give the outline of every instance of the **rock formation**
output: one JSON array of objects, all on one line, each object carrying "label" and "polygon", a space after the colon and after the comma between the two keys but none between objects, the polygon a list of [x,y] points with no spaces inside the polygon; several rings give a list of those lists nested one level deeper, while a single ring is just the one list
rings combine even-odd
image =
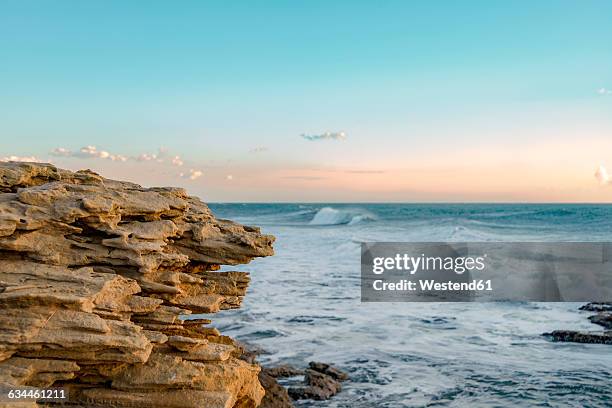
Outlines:
[{"label": "rock formation", "polygon": [[612,332],[584,332],[565,330],[556,330],[550,333],[544,333],[544,336],[549,337],[552,341],[559,342],[588,343],[591,344],[612,344]]},{"label": "rock formation", "polygon": [[341,382],[348,379],[348,375],[336,368],[328,364],[319,362],[309,362],[309,368],[305,369],[304,386],[290,387],[288,393],[292,399],[298,400],[301,399],[326,400],[330,398],[342,390]]},{"label": "rock formation", "polygon": [[90,171],[69,172],[47,164],[0,162],[0,387],[61,386],[69,391],[70,402],[78,406],[183,407],[255,407],[262,401],[264,391],[258,379],[260,366],[240,359],[243,350],[235,341],[211,327],[208,319],[184,319],[191,313],[209,313],[240,307],[250,276],[243,272],[218,272],[219,266],[247,263],[255,257],[273,255],[273,237],[261,234],[259,229],[215,218],[204,203],[179,188],[144,188],[136,184],[106,179]]},{"label": "rock formation", "polygon": [[[287,365],[281,365],[274,367],[263,367],[259,375],[260,382],[264,387],[266,393],[262,401],[261,408],[294,408],[293,400],[328,400],[343,389],[340,383],[349,379],[348,374],[326,363],[316,362],[310,362],[309,367],[303,370]],[[292,377],[303,376],[303,381],[290,381],[287,388],[280,384],[277,380]]]},{"label": "rock formation", "polygon": [[581,307],[579,310],[598,313],[597,314],[589,316],[589,320],[593,323],[603,327],[605,331],[597,331],[585,332],[565,330],[556,330],[550,333],[544,333],[543,335],[551,339],[552,341],[561,342],[588,343],[593,344],[612,344],[612,303],[606,302],[602,303],[589,303]]},{"label": "rock formation", "polygon": [[[293,400],[328,400],[342,390],[341,382],[349,379],[348,374],[329,364],[311,361],[306,369],[301,369],[285,364],[273,366],[263,366],[259,374],[259,380],[265,390],[265,395],[261,402],[260,408],[294,408]],[[265,350],[242,344],[244,351],[241,358],[250,363],[255,362],[258,355]],[[278,379],[292,379],[281,384]],[[303,380],[296,380],[301,375]]]}]

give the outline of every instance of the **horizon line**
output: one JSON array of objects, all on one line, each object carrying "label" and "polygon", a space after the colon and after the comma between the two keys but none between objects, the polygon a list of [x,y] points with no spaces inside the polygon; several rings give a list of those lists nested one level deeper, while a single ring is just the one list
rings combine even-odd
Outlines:
[{"label": "horizon line", "polygon": [[530,205],[612,205],[612,202],[540,202],[500,201],[501,202],[493,201],[488,202],[480,201],[422,201],[424,202],[418,201],[409,202],[403,201],[205,201],[206,204],[373,204],[397,204],[442,205],[446,204],[461,205],[486,204],[509,205],[517,204]]}]

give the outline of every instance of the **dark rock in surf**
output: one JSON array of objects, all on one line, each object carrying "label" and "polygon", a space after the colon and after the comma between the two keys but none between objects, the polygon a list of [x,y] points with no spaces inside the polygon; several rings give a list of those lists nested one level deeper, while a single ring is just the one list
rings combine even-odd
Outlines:
[{"label": "dark rock in surf", "polygon": [[579,310],[585,311],[600,312],[612,312],[612,302],[605,302],[601,303],[589,303],[580,307]]},{"label": "dark rock in surf", "polygon": [[604,327],[605,329],[612,330],[612,313],[599,313],[599,314],[592,316],[589,317],[589,320],[593,323]]},{"label": "dark rock in surf", "polygon": [[542,334],[555,342],[569,342],[591,344],[612,344],[612,302],[593,302],[580,307],[579,310],[585,311],[598,312],[597,314],[593,315],[588,318],[592,323],[604,327],[607,331],[599,331],[585,332],[566,330],[556,330],[550,333],[544,333]]},{"label": "dark rock in surf", "polygon": [[319,362],[309,362],[309,368],[332,377],[336,380],[340,381],[344,381],[348,379],[348,374],[328,364]]},{"label": "dark rock in surf", "polygon": [[292,366],[288,365],[281,365],[274,367],[267,367],[263,370],[269,375],[275,378],[283,378],[297,376],[305,374],[304,370],[298,369]]},{"label": "dark rock in surf", "polygon": [[298,387],[292,387],[288,389],[289,394],[292,398],[297,400],[302,399],[327,400],[336,394],[341,391],[342,387],[340,382],[348,379],[348,375],[334,367],[326,363],[310,362],[309,368],[305,370],[305,376],[304,381],[306,385]]},{"label": "dark rock in surf", "polygon": [[559,342],[572,342],[576,343],[599,344],[612,344],[612,331],[600,332],[584,332],[564,330],[557,330],[550,333],[544,333],[543,335],[550,338],[552,341]]}]

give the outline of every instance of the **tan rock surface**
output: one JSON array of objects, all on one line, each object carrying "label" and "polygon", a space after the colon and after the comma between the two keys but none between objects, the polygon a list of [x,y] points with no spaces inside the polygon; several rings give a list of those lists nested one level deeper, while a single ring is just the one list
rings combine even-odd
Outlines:
[{"label": "tan rock surface", "polygon": [[69,172],[47,164],[0,162],[0,384],[6,386],[67,387],[72,403],[83,406],[180,407],[256,407],[265,394],[258,380],[259,366],[239,359],[241,351],[232,340],[211,326],[208,319],[186,320],[179,317],[194,313],[211,313],[240,306],[249,282],[249,274],[241,272],[216,272],[221,264],[232,265],[246,263],[255,257],[273,255],[273,237],[261,234],[259,229],[215,218],[205,204],[178,188],[144,188],[135,184],[106,179],[90,171]]}]

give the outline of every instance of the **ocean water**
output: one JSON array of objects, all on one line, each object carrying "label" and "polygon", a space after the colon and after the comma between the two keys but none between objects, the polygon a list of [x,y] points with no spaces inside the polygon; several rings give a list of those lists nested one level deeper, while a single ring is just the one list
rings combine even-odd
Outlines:
[{"label": "ocean water", "polygon": [[579,303],[360,303],[360,241],[612,241],[612,205],[546,205],[306,204],[212,204],[211,209],[219,217],[262,227],[263,231],[277,236],[275,256],[256,260],[250,264],[226,269],[251,272],[252,281],[242,309],[223,312],[214,316],[213,325],[225,333],[266,350],[260,359],[265,364],[285,363],[303,367],[311,360],[333,363],[350,374],[351,380],[344,384],[343,391],[329,401],[304,401],[297,406],[332,407],[559,407],[612,407],[612,346],[549,342],[540,334],[557,329],[600,330],[587,320],[588,313],[578,311]]}]

